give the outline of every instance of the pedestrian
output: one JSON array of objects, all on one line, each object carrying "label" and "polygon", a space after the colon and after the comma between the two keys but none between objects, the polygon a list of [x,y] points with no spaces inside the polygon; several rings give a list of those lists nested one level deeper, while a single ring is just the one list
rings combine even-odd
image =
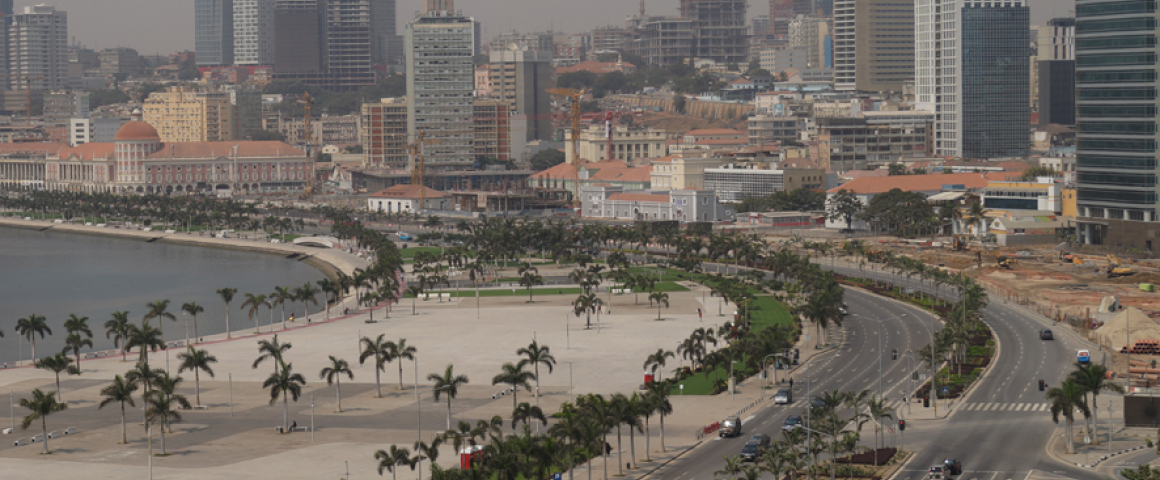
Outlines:
[{"label": "pedestrian", "polygon": [[792,390],[794,382],[794,381],[792,377],[789,380],[789,385]]},{"label": "pedestrian", "polygon": [[295,318],[293,313],[290,314],[289,320],[290,322],[294,322]]}]

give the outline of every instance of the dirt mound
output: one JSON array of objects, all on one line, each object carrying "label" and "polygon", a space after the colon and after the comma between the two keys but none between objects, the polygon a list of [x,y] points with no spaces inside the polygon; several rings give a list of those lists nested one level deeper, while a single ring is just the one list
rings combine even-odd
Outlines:
[{"label": "dirt mound", "polygon": [[1160,340],[1160,325],[1141,310],[1133,307],[1128,307],[1095,331],[1104,338],[1106,344],[1117,350],[1122,347],[1128,345],[1128,328],[1131,327],[1131,341],[1147,339],[1152,340]]},{"label": "dirt mound", "polygon": [[1139,273],[1127,276],[1108,279],[1108,283],[1123,284],[1136,284],[1141,283],[1160,284],[1160,274],[1152,273]]}]

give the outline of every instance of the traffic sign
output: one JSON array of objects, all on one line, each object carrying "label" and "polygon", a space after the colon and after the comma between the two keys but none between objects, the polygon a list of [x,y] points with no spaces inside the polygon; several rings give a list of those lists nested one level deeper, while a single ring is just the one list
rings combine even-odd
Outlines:
[{"label": "traffic sign", "polygon": [[949,387],[944,386],[943,388],[942,386],[942,393],[944,394],[948,394],[949,392]]},{"label": "traffic sign", "polygon": [[562,474],[560,473],[554,473],[553,476],[553,480],[562,480]]}]

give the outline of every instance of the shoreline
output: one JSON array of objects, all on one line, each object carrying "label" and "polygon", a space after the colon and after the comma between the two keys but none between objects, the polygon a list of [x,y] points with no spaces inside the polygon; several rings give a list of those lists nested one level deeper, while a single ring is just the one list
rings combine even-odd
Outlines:
[{"label": "shoreline", "polygon": [[301,246],[293,244],[280,244],[239,239],[224,239],[180,233],[171,233],[111,228],[104,228],[39,220],[26,220],[9,217],[0,217],[0,227],[8,227],[41,231],[51,230],[70,234],[93,235],[142,240],[149,242],[162,242],[180,245],[234,250],[285,256],[299,254],[304,257],[297,260],[305,263],[319,270],[328,278],[335,281],[338,272],[351,275],[356,267],[349,257],[357,258],[340,250]]}]

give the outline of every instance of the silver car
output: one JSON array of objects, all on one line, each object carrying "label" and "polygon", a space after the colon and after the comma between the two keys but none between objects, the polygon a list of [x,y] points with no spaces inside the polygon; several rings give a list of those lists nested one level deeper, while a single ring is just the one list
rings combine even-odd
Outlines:
[{"label": "silver car", "polygon": [[782,388],[774,395],[774,400],[775,404],[788,404],[792,403],[792,391],[788,388]]}]

